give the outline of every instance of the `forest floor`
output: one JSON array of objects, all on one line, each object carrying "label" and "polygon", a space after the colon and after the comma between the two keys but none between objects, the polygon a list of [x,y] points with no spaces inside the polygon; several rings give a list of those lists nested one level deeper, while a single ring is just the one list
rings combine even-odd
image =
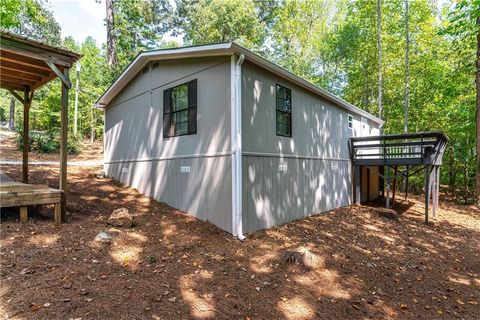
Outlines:
[{"label": "forest floor", "polygon": [[[58,226],[53,223],[53,208],[46,206],[39,208],[27,223],[20,224],[17,211],[2,210],[0,242],[0,314],[9,319],[288,319],[478,319],[480,306],[480,211],[474,207],[462,206],[441,202],[436,218],[427,226],[423,224],[423,204],[416,197],[397,205],[395,217],[375,206],[351,206],[248,235],[243,243],[208,222],[203,222],[145,196],[110,179],[96,177],[100,167],[69,167],[69,200],[77,204],[69,215],[69,222]],[[113,209],[125,207],[135,214],[137,225],[129,229],[119,229],[116,239],[111,244],[101,244],[93,240],[100,231],[109,229],[106,222]],[[281,263],[283,252],[305,247],[321,260],[313,267]],[[31,183],[47,183],[53,187],[58,187],[58,169],[53,166],[33,166],[31,170]],[[21,166],[4,166],[0,169],[16,180],[21,177]]]},{"label": "forest floor", "polygon": [[[22,151],[17,149],[16,140],[16,132],[0,128],[0,160],[22,160]],[[82,153],[75,155],[68,155],[68,161],[103,160],[103,141],[95,141],[92,143],[88,141],[84,141],[81,143]],[[50,154],[45,154],[34,152],[29,152],[29,161],[60,161],[60,154],[56,153]]]}]

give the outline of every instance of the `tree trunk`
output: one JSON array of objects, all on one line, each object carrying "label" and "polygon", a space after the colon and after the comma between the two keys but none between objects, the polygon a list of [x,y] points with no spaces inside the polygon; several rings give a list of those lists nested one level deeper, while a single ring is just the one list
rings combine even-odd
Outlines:
[{"label": "tree trunk", "polygon": [[10,98],[10,102],[9,119],[9,128],[10,130],[14,130],[15,126],[15,99],[12,95]]},{"label": "tree trunk", "polygon": [[409,49],[410,45],[409,24],[409,0],[405,0],[405,16],[406,30],[405,28],[406,34],[406,40],[405,63],[405,100],[404,121],[404,133],[408,133],[408,118],[409,96]]},{"label": "tree trunk", "polygon": [[[377,39],[378,61],[378,103],[379,115],[380,119],[383,119],[383,115],[382,92],[382,59],[381,36],[381,0],[377,0]],[[383,134],[383,128],[382,126],[381,131]]]},{"label": "tree trunk", "polygon": [[106,13],[107,35],[107,62],[110,69],[115,69],[118,63],[117,59],[116,44],[115,30],[114,15],[114,5],[113,0],[106,0]]},{"label": "tree trunk", "polygon": [[[476,202],[477,206],[480,206],[480,31],[477,34],[477,42],[476,77],[476,107],[477,105],[476,114],[476,162],[477,166],[476,171]],[[480,17],[477,17],[476,24],[480,27]]]}]

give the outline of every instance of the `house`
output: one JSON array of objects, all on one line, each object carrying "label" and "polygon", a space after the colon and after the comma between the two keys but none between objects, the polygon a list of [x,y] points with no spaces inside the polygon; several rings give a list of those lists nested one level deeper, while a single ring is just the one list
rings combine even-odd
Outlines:
[{"label": "house", "polygon": [[[216,44],[141,52],[98,101],[97,106],[105,111],[104,145],[104,168],[107,175],[147,195],[199,218],[208,221],[240,238],[246,233],[270,227],[351,204],[353,200],[352,181],[352,166],[349,154],[348,139],[354,136],[378,135],[382,120],[333,95],[235,43]],[[371,173],[369,199],[378,196],[378,175]],[[368,194],[364,191],[361,199],[366,199]]]}]

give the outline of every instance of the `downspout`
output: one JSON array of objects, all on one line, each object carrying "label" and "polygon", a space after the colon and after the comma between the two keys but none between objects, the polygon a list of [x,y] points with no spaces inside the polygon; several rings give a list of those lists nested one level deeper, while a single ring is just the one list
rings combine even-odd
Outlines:
[{"label": "downspout", "polygon": [[242,142],[241,119],[241,67],[246,57],[241,53],[238,59],[235,63],[235,55],[232,56],[231,61],[231,125],[232,141],[231,145],[232,149],[232,234],[242,241],[244,240],[242,221]]}]

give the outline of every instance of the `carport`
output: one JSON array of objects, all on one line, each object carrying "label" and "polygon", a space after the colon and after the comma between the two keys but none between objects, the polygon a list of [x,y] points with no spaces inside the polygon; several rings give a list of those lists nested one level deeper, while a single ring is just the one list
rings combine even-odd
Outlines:
[{"label": "carport", "polygon": [[[71,87],[69,76],[69,71],[72,66],[82,55],[76,53],[5,32],[0,32],[0,87],[9,91],[23,106],[23,132],[22,183],[2,184],[1,190],[2,194],[1,207],[14,206],[20,207],[22,221],[26,221],[26,206],[31,205],[50,203],[55,203],[55,223],[66,222],[67,183],[67,146],[68,124],[68,92]],[[60,167],[59,190],[28,184],[29,176],[28,162],[29,154],[29,121],[30,107],[34,98],[35,90],[57,78],[61,79],[61,112],[60,145]],[[6,201],[7,195],[12,201]]]}]

